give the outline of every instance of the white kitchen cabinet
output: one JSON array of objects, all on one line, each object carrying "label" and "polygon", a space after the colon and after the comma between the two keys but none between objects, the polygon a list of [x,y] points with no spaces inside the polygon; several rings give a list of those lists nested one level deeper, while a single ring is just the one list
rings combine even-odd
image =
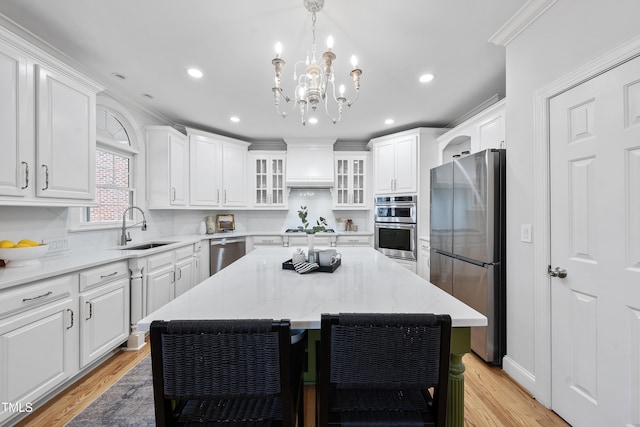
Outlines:
[{"label": "white kitchen cabinet", "polygon": [[360,235],[338,234],[336,240],[336,246],[338,247],[343,246],[341,247],[358,246],[372,246],[371,242],[372,236],[366,235]]},{"label": "white kitchen cabinet", "polygon": [[62,63],[8,32],[0,27],[0,136],[3,148],[0,164],[0,205],[26,205],[85,206],[95,199],[95,139],[96,93],[103,89]]},{"label": "white kitchen cabinet", "polygon": [[429,240],[421,238],[419,240],[418,253],[417,268],[417,272],[420,276],[428,281],[430,280],[430,245]]},{"label": "white kitchen cabinet", "polygon": [[247,188],[248,170],[247,163],[247,156],[249,143],[242,141],[190,128],[186,128],[192,147],[197,150],[191,157],[191,161],[189,173],[191,178],[191,199],[189,205],[194,208],[201,207],[248,207]]},{"label": "white kitchen cabinet", "polygon": [[[291,233],[283,236],[283,246],[287,247],[309,247],[309,235],[305,233]],[[313,248],[335,246],[336,239],[336,235],[328,233],[329,234],[316,234],[312,236],[313,242]]]},{"label": "white kitchen cabinet", "polygon": [[[78,285],[78,274],[71,274],[36,282],[31,284],[0,291],[0,385],[0,401],[20,405],[23,409],[26,404],[34,402],[65,382],[78,372],[78,318],[77,301],[72,294]],[[17,414],[7,411],[0,411],[0,424],[4,425],[6,420]]]},{"label": "white kitchen cabinet", "polygon": [[194,245],[188,245],[183,247],[148,256],[146,260],[146,304],[145,311],[141,316],[146,316],[188,290],[193,286],[194,270],[194,262],[193,258],[194,250]]},{"label": "white kitchen cabinet", "polygon": [[368,193],[368,165],[370,158],[368,153],[362,153],[334,152],[335,186],[333,190],[333,204],[334,209],[367,209],[370,205],[370,197]]},{"label": "white kitchen cabinet", "polygon": [[220,194],[221,179],[219,171],[219,166],[221,163],[222,148],[220,142],[198,135],[189,135],[189,151],[190,159],[189,163],[190,189],[189,205],[193,206],[206,207],[214,207],[219,206],[221,201]]},{"label": "white kitchen cabinet", "polygon": [[415,131],[409,131],[373,139],[371,142],[373,153],[374,194],[409,194],[418,192],[418,153],[419,133]]},{"label": "white kitchen cabinet", "polygon": [[235,142],[226,141],[223,143],[222,170],[222,207],[246,207],[248,202],[246,181],[248,177],[247,158],[248,147],[250,144],[239,141]]},{"label": "white kitchen cabinet", "polygon": [[192,287],[197,285],[210,276],[210,270],[209,249],[210,239],[203,239],[203,240],[194,244],[194,250],[193,254],[194,264],[193,266],[194,270],[192,285]]},{"label": "white kitchen cabinet", "polygon": [[34,163],[34,151],[33,140],[29,140],[27,86],[27,59],[25,55],[16,49],[0,43],[0,139],[2,143],[2,154],[0,158],[0,196],[12,196],[23,197],[28,195],[35,182],[33,175]]},{"label": "white kitchen cabinet", "polygon": [[505,127],[506,99],[502,99],[447,132],[438,138],[439,158],[439,164],[447,163],[452,160],[452,156],[460,154],[463,150],[473,153],[492,148],[506,148]]},{"label": "white kitchen cabinet", "polygon": [[175,267],[175,285],[173,298],[177,297],[181,295],[192,288],[195,275],[195,262],[192,255],[188,255],[187,257],[176,262]]},{"label": "white kitchen cabinet", "polygon": [[130,294],[128,266],[126,260],[93,268],[80,272],[80,293],[79,297],[80,307],[80,368],[84,368],[127,340],[129,333],[129,306]]},{"label": "white kitchen cabinet", "polygon": [[38,197],[91,200],[95,199],[95,180],[96,94],[68,77],[64,74],[36,64],[35,73],[37,84],[36,145],[37,167],[36,192]]},{"label": "white kitchen cabinet", "polygon": [[281,247],[284,245],[282,236],[278,234],[272,235],[265,235],[249,236],[246,240],[246,253],[248,253],[255,249],[259,247]]},{"label": "white kitchen cabinet", "polygon": [[146,162],[148,199],[150,209],[161,208],[182,208],[187,205],[188,187],[189,162],[187,137],[173,128],[166,126],[147,126],[146,131],[146,150],[147,158]]},{"label": "white kitchen cabinet", "polygon": [[251,202],[253,207],[260,208],[287,208],[287,198],[285,181],[286,165],[286,152],[274,152],[250,151],[249,156],[251,168],[250,172],[252,181],[251,192]]}]

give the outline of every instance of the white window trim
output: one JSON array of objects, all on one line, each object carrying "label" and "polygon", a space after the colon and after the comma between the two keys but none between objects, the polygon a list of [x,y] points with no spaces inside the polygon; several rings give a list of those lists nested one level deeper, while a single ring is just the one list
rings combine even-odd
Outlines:
[{"label": "white window trim", "polygon": [[[130,176],[131,184],[130,186],[133,190],[133,197],[132,205],[137,206],[138,187],[137,178],[140,152],[136,147],[135,138],[130,130],[129,122],[120,114],[112,108],[102,107],[112,114],[121,122],[128,134],[130,139],[130,147],[100,135],[96,135],[96,148],[125,155],[130,156]],[[69,221],[68,232],[80,232],[122,229],[122,223],[96,223],[92,224],[83,222],[85,206],[77,208],[69,208]],[[140,214],[137,210],[133,210],[133,221],[126,220],[126,228],[141,227],[141,225],[133,226],[142,221]],[[94,204],[89,206],[98,206],[94,200]]]}]

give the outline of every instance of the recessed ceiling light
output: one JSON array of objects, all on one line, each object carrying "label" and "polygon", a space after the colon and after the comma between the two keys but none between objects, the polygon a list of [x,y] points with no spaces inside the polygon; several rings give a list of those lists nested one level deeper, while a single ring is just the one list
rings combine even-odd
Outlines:
[{"label": "recessed ceiling light", "polygon": [[153,99],[155,98],[151,95],[146,93],[142,93],[141,96],[148,99]]},{"label": "recessed ceiling light", "polygon": [[314,117],[310,118],[309,119],[309,123],[313,124],[317,124],[318,123],[318,119]]},{"label": "recessed ceiling light", "polygon": [[203,77],[203,73],[201,70],[194,68],[189,68],[187,71],[187,72],[191,77],[195,78],[199,78]]},{"label": "recessed ceiling light", "polygon": [[125,75],[118,73],[114,72],[113,74],[112,72],[112,76],[114,76],[114,77],[122,80],[126,80],[127,77]]},{"label": "recessed ceiling light", "polygon": [[425,83],[429,82],[433,80],[435,76],[432,74],[428,73],[420,76],[419,80],[421,83]]},{"label": "recessed ceiling light", "polygon": [[387,125],[390,125],[394,123],[394,120],[390,118],[388,119],[386,119],[384,123]]},{"label": "recessed ceiling light", "polygon": [[236,116],[231,116],[230,119],[230,121],[236,123],[240,121],[240,118]]}]

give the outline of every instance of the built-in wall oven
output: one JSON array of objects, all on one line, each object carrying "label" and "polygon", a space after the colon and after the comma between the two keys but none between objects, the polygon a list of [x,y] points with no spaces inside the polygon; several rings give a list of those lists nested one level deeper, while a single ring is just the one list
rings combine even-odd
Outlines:
[{"label": "built-in wall oven", "polygon": [[417,196],[413,195],[407,196],[379,196],[375,198],[374,226],[375,238],[375,248],[387,256],[393,258],[416,261],[417,249],[417,237],[416,233],[417,211]]}]

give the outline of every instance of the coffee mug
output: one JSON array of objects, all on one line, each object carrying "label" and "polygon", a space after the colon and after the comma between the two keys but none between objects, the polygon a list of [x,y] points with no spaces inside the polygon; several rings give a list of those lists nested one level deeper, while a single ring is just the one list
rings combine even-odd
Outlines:
[{"label": "coffee mug", "polygon": [[335,259],[338,254],[337,254],[335,249],[330,249],[326,250],[323,250],[318,253],[319,259],[319,265],[322,266],[331,266],[333,263]]}]

